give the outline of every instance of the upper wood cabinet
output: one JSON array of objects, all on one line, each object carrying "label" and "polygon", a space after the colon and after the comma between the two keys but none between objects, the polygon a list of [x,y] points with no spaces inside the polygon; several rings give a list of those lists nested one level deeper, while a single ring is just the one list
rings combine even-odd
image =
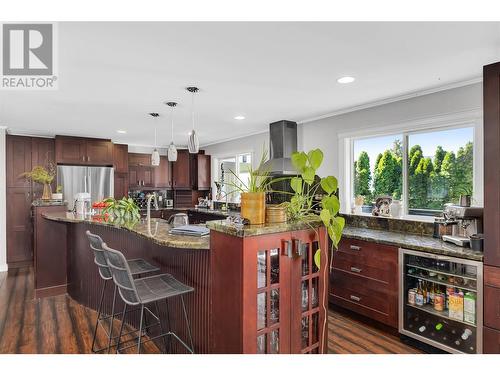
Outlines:
[{"label": "upper wood cabinet", "polygon": [[208,190],[211,186],[211,157],[203,153],[195,154],[191,154],[186,150],[178,150],[178,156],[177,161],[172,163],[172,185],[174,189]]},{"label": "upper wood cabinet", "polygon": [[129,167],[138,166],[151,166],[151,154],[132,153],[128,153],[128,163]]},{"label": "upper wood cabinet", "polygon": [[21,175],[24,173],[32,170],[32,138],[30,137],[6,135],[6,152],[7,150],[6,158],[7,162],[6,167],[6,173],[7,187],[30,187],[32,183]]},{"label": "upper wood cabinet", "polygon": [[171,181],[170,164],[166,156],[160,156],[160,165],[154,168],[154,186],[157,188],[170,188],[172,183]]},{"label": "upper wood cabinet", "polygon": [[113,143],[109,140],[88,138],[56,136],[55,144],[56,156],[56,164],[63,164],[88,165],[109,166],[113,165]]},{"label": "upper wood cabinet", "polygon": [[128,145],[120,144],[113,144],[113,165],[116,173],[128,173],[129,162],[128,151]]},{"label": "upper wood cabinet", "polygon": [[196,157],[196,162],[197,188],[199,190],[207,190],[211,188],[211,159],[210,155],[198,154]]},{"label": "upper wood cabinet", "polygon": [[178,150],[177,161],[172,162],[172,185],[174,189],[192,189],[191,178],[191,172],[190,155],[188,150]]}]

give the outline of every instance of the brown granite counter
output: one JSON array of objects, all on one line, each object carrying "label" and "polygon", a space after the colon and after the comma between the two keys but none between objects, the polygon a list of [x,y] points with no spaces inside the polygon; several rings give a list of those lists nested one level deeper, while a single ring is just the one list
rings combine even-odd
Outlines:
[{"label": "brown granite counter", "polygon": [[66,206],[67,204],[66,202],[59,200],[47,200],[37,199],[32,202],[32,207],[38,207],[57,206]]},{"label": "brown granite counter", "polygon": [[227,223],[225,220],[214,220],[206,223],[206,226],[211,230],[220,232],[239,237],[246,237],[293,231],[304,230],[320,227],[323,224],[319,221],[314,221],[294,223],[263,224],[261,225],[250,225],[240,226]]},{"label": "brown granite counter", "polygon": [[199,237],[175,235],[169,234],[169,230],[173,227],[165,220],[161,219],[151,219],[149,225],[146,219],[142,219],[134,223],[128,222],[124,222],[120,223],[107,221],[100,217],[86,217],[69,212],[59,212],[57,213],[47,213],[42,216],[46,219],[59,222],[78,223],[83,223],[116,228],[135,233],[150,240],[159,245],[173,248],[192,249],[198,249],[205,250],[210,249],[210,240],[209,236]]},{"label": "brown granite counter", "polygon": [[350,226],[345,226],[343,233],[343,237],[369,241],[382,244],[393,245],[404,248],[409,249],[437,254],[479,261],[483,261],[483,253],[449,243],[433,237],[429,236],[373,229]]}]

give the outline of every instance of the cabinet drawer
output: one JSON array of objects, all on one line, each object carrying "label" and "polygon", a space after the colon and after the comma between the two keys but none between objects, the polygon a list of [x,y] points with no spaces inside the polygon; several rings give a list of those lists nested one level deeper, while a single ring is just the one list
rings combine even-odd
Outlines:
[{"label": "cabinet drawer", "polygon": [[483,329],[483,354],[500,354],[500,331],[499,331],[485,327]]},{"label": "cabinet drawer", "polygon": [[367,262],[378,261],[380,263],[389,261],[397,264],[398,252],[398,247],[380,244],[372,242],[346,238],[341,240],[337,252],[350,254],[359,257],[360,261]]},{"label": "cabinet drawer", "polygon": [[490,286],[498,288],[500,288],[500,267],[484,266],[484,284]]},{"label": "cabinet drawer", "polygon": [[355,273],[390,284],[394,283],[396,279],[395,274],[397,272],[396,251],[395,253],[393,259],[384,259],[384,257],[367,257],[361,254],[354,254],[347,252],[338,251],[334,253],[334,258],[333,263],[336,268]]},{"label": "cabinet drawer", "polygon": [[386,283],[367,279],[360,276],[351,274],[339,269],[334,269],[332,273],[332,286],[331,290],[334,295],[342,298],[352,303],[373,309],[385,315],[389,315],[391,308],[391,296]]}]

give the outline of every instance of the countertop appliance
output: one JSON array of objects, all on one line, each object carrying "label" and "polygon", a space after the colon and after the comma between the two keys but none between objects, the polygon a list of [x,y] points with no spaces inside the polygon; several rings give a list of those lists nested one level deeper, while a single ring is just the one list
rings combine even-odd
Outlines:
[{"label": "countertop appliance", "polygon": [[91,207],[91,195],[88,193],[76,193],[74,199],[74,211],[75,211],[77,215],[86,215],[90,213]]},{"label": "countertop appliance", "polygon": [[57,166],[57,185],[61,185],[63,189],[63,196],[68,205],[68,210],[73,211],[75,203],[74,198],[77,193],[88,193],[92,203],[102,200],[109,197],[113,197],[114,193],[114,171],[112,167],[98,167],[76,166]]},{"label": "countertop appliance", "polygon": [[469,246],[470,241],[469,237],[474,234],[478,234],[483,232],[483,207],[467,207],[450,204],[444,206],[443,215],[445,219],[444,224],[448,226],[452,225],[452,231],[451,235],[447,234],[442,236],[442,240],[464,247]]},{"label": "countertop appliance", "polygon": [[399,248],[399,270],[400,274],[399,291],[399,331],[401,335],[406,336],[450,353],[464,353],[469,354],[482,353],[483,309],[483,266],[482,262]]}]

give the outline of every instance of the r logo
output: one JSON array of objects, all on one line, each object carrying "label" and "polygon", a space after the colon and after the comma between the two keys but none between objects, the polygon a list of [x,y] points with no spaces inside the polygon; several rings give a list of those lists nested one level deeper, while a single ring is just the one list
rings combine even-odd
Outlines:
[{"label": "r logo", "polygon": [[29,75],[44,76],[53,74],[53,24],[3,24],[3,76],[24,76]]}]

